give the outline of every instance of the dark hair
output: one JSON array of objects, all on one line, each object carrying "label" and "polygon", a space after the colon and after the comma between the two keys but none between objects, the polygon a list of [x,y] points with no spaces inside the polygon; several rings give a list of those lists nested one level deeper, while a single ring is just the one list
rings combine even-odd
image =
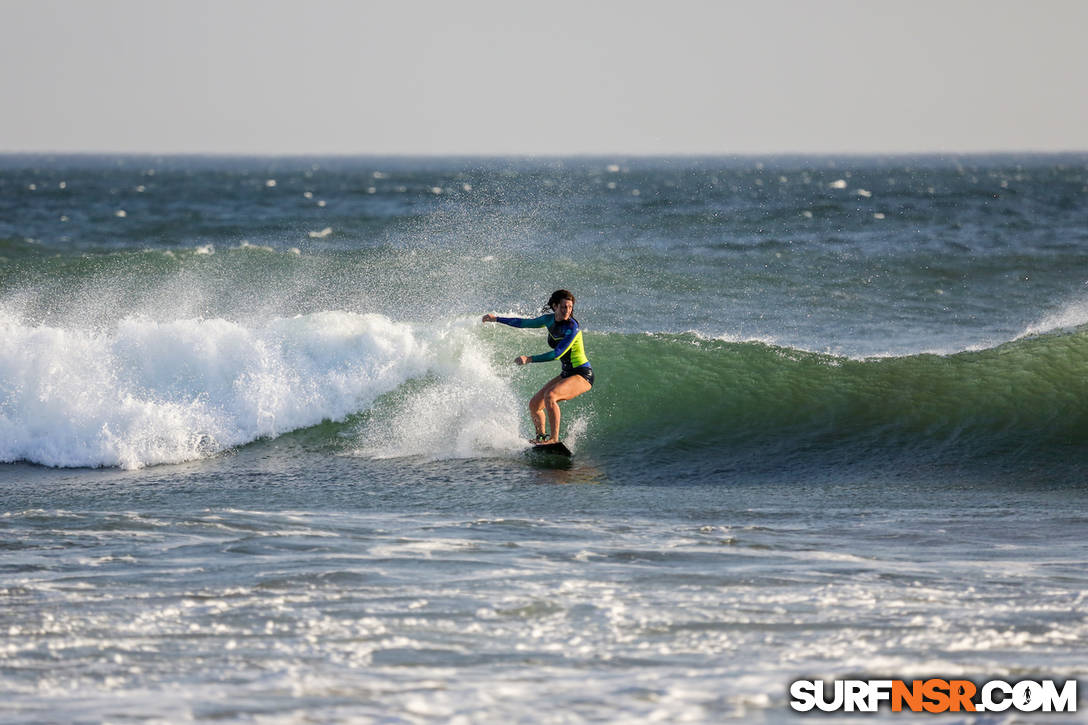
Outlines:
[{"label": "dark hair", "polygon": [[554,291],[543,310],[546,311],[553,309],[558,302],[565,299],[569,299],[573,305],[575,302],[575,297],[570,291],[563,289]]}]

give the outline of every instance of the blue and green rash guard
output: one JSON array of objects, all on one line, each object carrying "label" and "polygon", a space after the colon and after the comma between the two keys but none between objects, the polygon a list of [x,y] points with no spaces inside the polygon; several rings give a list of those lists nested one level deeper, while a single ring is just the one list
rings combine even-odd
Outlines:
[{"label": "blue and green rash guard", "polygon": [[560,359],[562,366],[562,373],[568,373],[577,368],[592,368],[585,354],[579,323],[572,317],[564,322],[556,322],[554,313],[549,313],[533,319],[521,318],[496,317],[496,321],[513,327],[524,328],[548,327],[548,343],[553,348],[551,352],[530,356],[531,362],[545,362]]}]

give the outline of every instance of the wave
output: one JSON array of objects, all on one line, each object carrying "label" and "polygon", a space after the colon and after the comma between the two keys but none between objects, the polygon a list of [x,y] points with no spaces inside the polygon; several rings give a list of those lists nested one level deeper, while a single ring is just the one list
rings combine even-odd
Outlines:
[{"label": "wave", "polygon": [[[108,329],[30,325],[0,313],[0,462],[25,461],[58,467],[113,466],[132,468],[191,460],[330,420],[340,420],[372,406],[377,399],[410,381],[432,375],[455,380],[476,363],[472,349],[464,349],[465,326],[423,329],[374,314],[325,312],[247,324],[221,319],[190,319],[165,322],[127,317]],[[474,411],[489,420],[502,419],[499,410]],[[494,385],[495,376],[483,376]]]},{"label": "wave", "polygon": [[[164,321],[129,316],[109,325],[65,326],[30,323],[0,309],[0,462],[25,461],[51,466],[114,466],[130,468],[192,460],[308,427],[339,452],[375,458],[418,456],[431,458],[509,456],[523,448],[529,424],[524,401],[555,371],[553,366],[513,367],[508,360],[541,342],[531,331],[496,330],[467,317],[439,324],[397,322],[383,315],[333,311],[244,322],[198,318]],[[1088,354],[1088,328],[1021,338],[992,348],[955,353],[852,359],[753,341],[709,339],[696,334],[592,333],[588,342],[598,381],[591,393],[564,404],[564,434],[575,449],[600,459],[638,460],[644,465],[711,466],[718,470],[756,470],[816,462],[840,465],[857,462],[1031,461],[1080,453],[1088,440],[1088,383],[1082,369]]]},{"label": "wave", "polygon": [[1080,453],[1088,442],[1088,383],[1083,372],[1088,353],[1088,328],[1018,339],[995,347],[946,355],[929,354],[853,359],[754,342],[710,340],[694,335],[595,336],[595,360],[607,361],[598,390],[604,400],[595,418],[604,447],[617,451],[638,447],[657,459],[700,457],[711,460],[718,451],[738,468],[761,468],[818,462],[938,463],[1001,460],[1010,463]]}]

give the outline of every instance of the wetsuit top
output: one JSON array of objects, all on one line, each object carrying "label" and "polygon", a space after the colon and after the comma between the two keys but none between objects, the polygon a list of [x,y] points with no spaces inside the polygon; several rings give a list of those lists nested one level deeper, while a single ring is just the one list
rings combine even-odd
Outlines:
[{"label": "wetsuit top", "polygon": [[563,372],[568,372],[576,368],[591,368],[590,364],[585,354],[579,323],[572,317],[564,322],[556,322],[554,313],[549,313],[533,319],[519,318],[496,317],[496,321],[513,327],[524,328],[548,327],[548,343],[553,349],[549,352],[531,356],[531,362],[545,362],[557,359],[561,361]]}]

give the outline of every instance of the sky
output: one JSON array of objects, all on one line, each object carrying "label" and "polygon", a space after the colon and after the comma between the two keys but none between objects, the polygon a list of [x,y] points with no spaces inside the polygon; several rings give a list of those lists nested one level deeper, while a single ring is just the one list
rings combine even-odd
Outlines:
[{"label": "sky", "polygon": [[947,153],[1088,150],[1088,65],[1083,36],[1088,24],[1088,3],[1081,0],[811,0],[716,1],[684,0],[466,0],[431,2],[420,0],[0,0],[0,152],[96,152],[249,154],[642,155],[828,153]]}]

